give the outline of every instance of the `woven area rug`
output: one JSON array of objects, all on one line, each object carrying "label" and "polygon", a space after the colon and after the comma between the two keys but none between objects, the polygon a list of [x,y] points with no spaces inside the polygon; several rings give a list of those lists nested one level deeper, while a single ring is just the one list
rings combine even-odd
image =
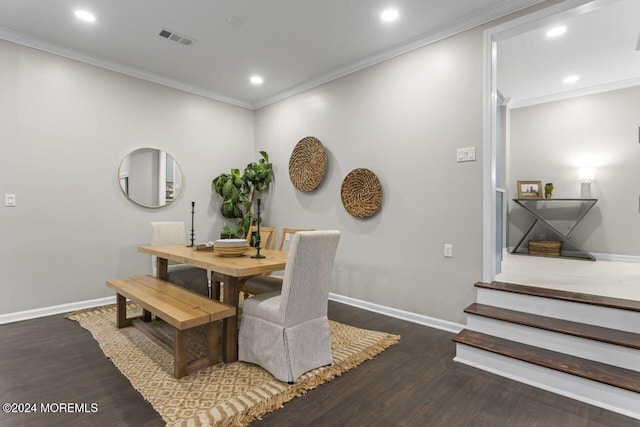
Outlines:
[{"label": "woven area rug", "polygon": [[[180,379],[173,377],[173,357],[133,326],[121,329],[116,328],[116,312],[115,305],[80,311],[66,317],[78,321],[82,327],[90,331],[106,355],[170,426],[244,426],[265,414],[280,408],[283,404],[336,377],[377,355],[400,340],[400,336],[357,328],[330,321],[330,329],[332,341],[333,364],[305,373],[294,385],[280,382],[258,366],[241,362],[218,365],[202,369]],[[204,335],[201,329],[193,328],[188,338],[189,351],[196,355],[204,354]],[[168,336],[172,336],[172,328],[161,321],[153,321],[153,325]],[[129,318],[141,309],[131,303],[127,311]]]}]

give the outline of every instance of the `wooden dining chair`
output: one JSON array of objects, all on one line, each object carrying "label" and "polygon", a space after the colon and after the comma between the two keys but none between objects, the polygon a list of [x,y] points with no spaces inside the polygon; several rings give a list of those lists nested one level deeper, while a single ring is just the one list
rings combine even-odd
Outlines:
[{"label": "wooden dining chair", "polygon": [[[260,227],[260,238],[261,242],[260,245],[262,249],[273,249],[275,245],[276,231],[276,227],[261,226]],[[247,235],[247,242],[250,246],[254,246],[251,243],[253,233],[257,230],[257,226],[252,225],[249,229]]]},{"label": "wooden dining chair", "polygon": [[[261,244],[260,242],[261,249],[273,249],[275,245],[276,227],[260,226],[260,234]],[[220,300],[222,292],[221,286],[224,286],[221,275],[212,272],[211,288],[212,287],[211,293],[213,298]],[[254,231],[257,231],[257,226],[251,225],[247,233],[247,242],[251,247],[251,242]],[[246,298],[249,294],[243,289]]]},{"label": "wooden dining chair", "polygon": [[286,227],[282,229],[282,230],[278,248],[280,251],[289,249],[284,249],[284,245],[286,241],[290,241],[289,240],[294,233],[301,231],[314,231],[314,229],[310,228],[288,228]]},{"label": "wooden dining chair", "polygon": [[[273,274],[255,276],[246,281],[243,285],[243,289],[246,298],[250,294],[254,295],[281,290],[282,286],[282,274]],[[282,231],[278,247],[278,250],[288,250],[288,244],[285,248],[285,242],[290,242],[290,240],[295,233],[302,231],[314,231],[314,229],[308,228],[292,228],[284,227]]]}]

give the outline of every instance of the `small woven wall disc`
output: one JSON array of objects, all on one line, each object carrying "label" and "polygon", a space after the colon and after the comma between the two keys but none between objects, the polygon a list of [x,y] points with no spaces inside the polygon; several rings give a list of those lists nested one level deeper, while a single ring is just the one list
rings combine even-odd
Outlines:
[{"label": "small woven wall disc", "polygon": [[321,182],[325,173],[327,162],[327,155],[321,142],[316,137],[305,137],[297,143],[291,155],[289,163],[289,173],[291,181],[296,188],[302,191],[313,191]]},{"label": "small woven wall disc", "polygon": [[382,188],[380,182],[377,177],[372,171],[362,168],[358,168],[350,172],[343,181],[341,189],[341,197],[344,208],[354,217],[363,218],[369,217],[379,210],[382,202]]}]

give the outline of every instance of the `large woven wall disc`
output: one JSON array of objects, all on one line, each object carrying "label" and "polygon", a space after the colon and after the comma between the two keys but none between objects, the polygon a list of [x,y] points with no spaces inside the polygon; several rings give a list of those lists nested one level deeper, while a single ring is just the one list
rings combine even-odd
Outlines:
[{"label": "large woven wall disc", "polygon": [[316,137],[305,137],[297,143],[291,155],[289,163],[289,173],[291,181],[296,188],[302,191],[313,191],[321,182],[325,173],[327,162],[327,155],[321,142]]},{"label": "large woven wall disc", "polygon": [[341,196],[343,205],[348,212],[352,215],[359,218],[369,217],[379,210],[382,202],[382,188],[380,182],[377,177],[372,171],[362,168],[358,168],[350,172],[343,181],[341,191]]}]

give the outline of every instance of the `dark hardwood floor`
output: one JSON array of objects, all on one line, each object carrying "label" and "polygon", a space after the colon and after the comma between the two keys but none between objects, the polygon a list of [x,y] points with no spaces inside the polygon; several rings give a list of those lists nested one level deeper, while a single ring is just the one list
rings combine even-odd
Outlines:
[{"label": "dark hardwood floor", "polygon": [[[454,362],[455,346],[452,340],[453,334],[399,320],[332,302],[329,307],[330,318],[354,326],[400,334],[401,341],[374,359],[288,403],[281,409],[255,422],[251,426],[566,426],[640,426],[639,421],[525,385]],[[157,426],[165,425],[152,408],[107,359],[89,332],[60,315],[0,326],[0,402],[5,403],[96,403],[99,409],[94,413],[55,413],[17,414],[0,412],[0,426]]]}]

